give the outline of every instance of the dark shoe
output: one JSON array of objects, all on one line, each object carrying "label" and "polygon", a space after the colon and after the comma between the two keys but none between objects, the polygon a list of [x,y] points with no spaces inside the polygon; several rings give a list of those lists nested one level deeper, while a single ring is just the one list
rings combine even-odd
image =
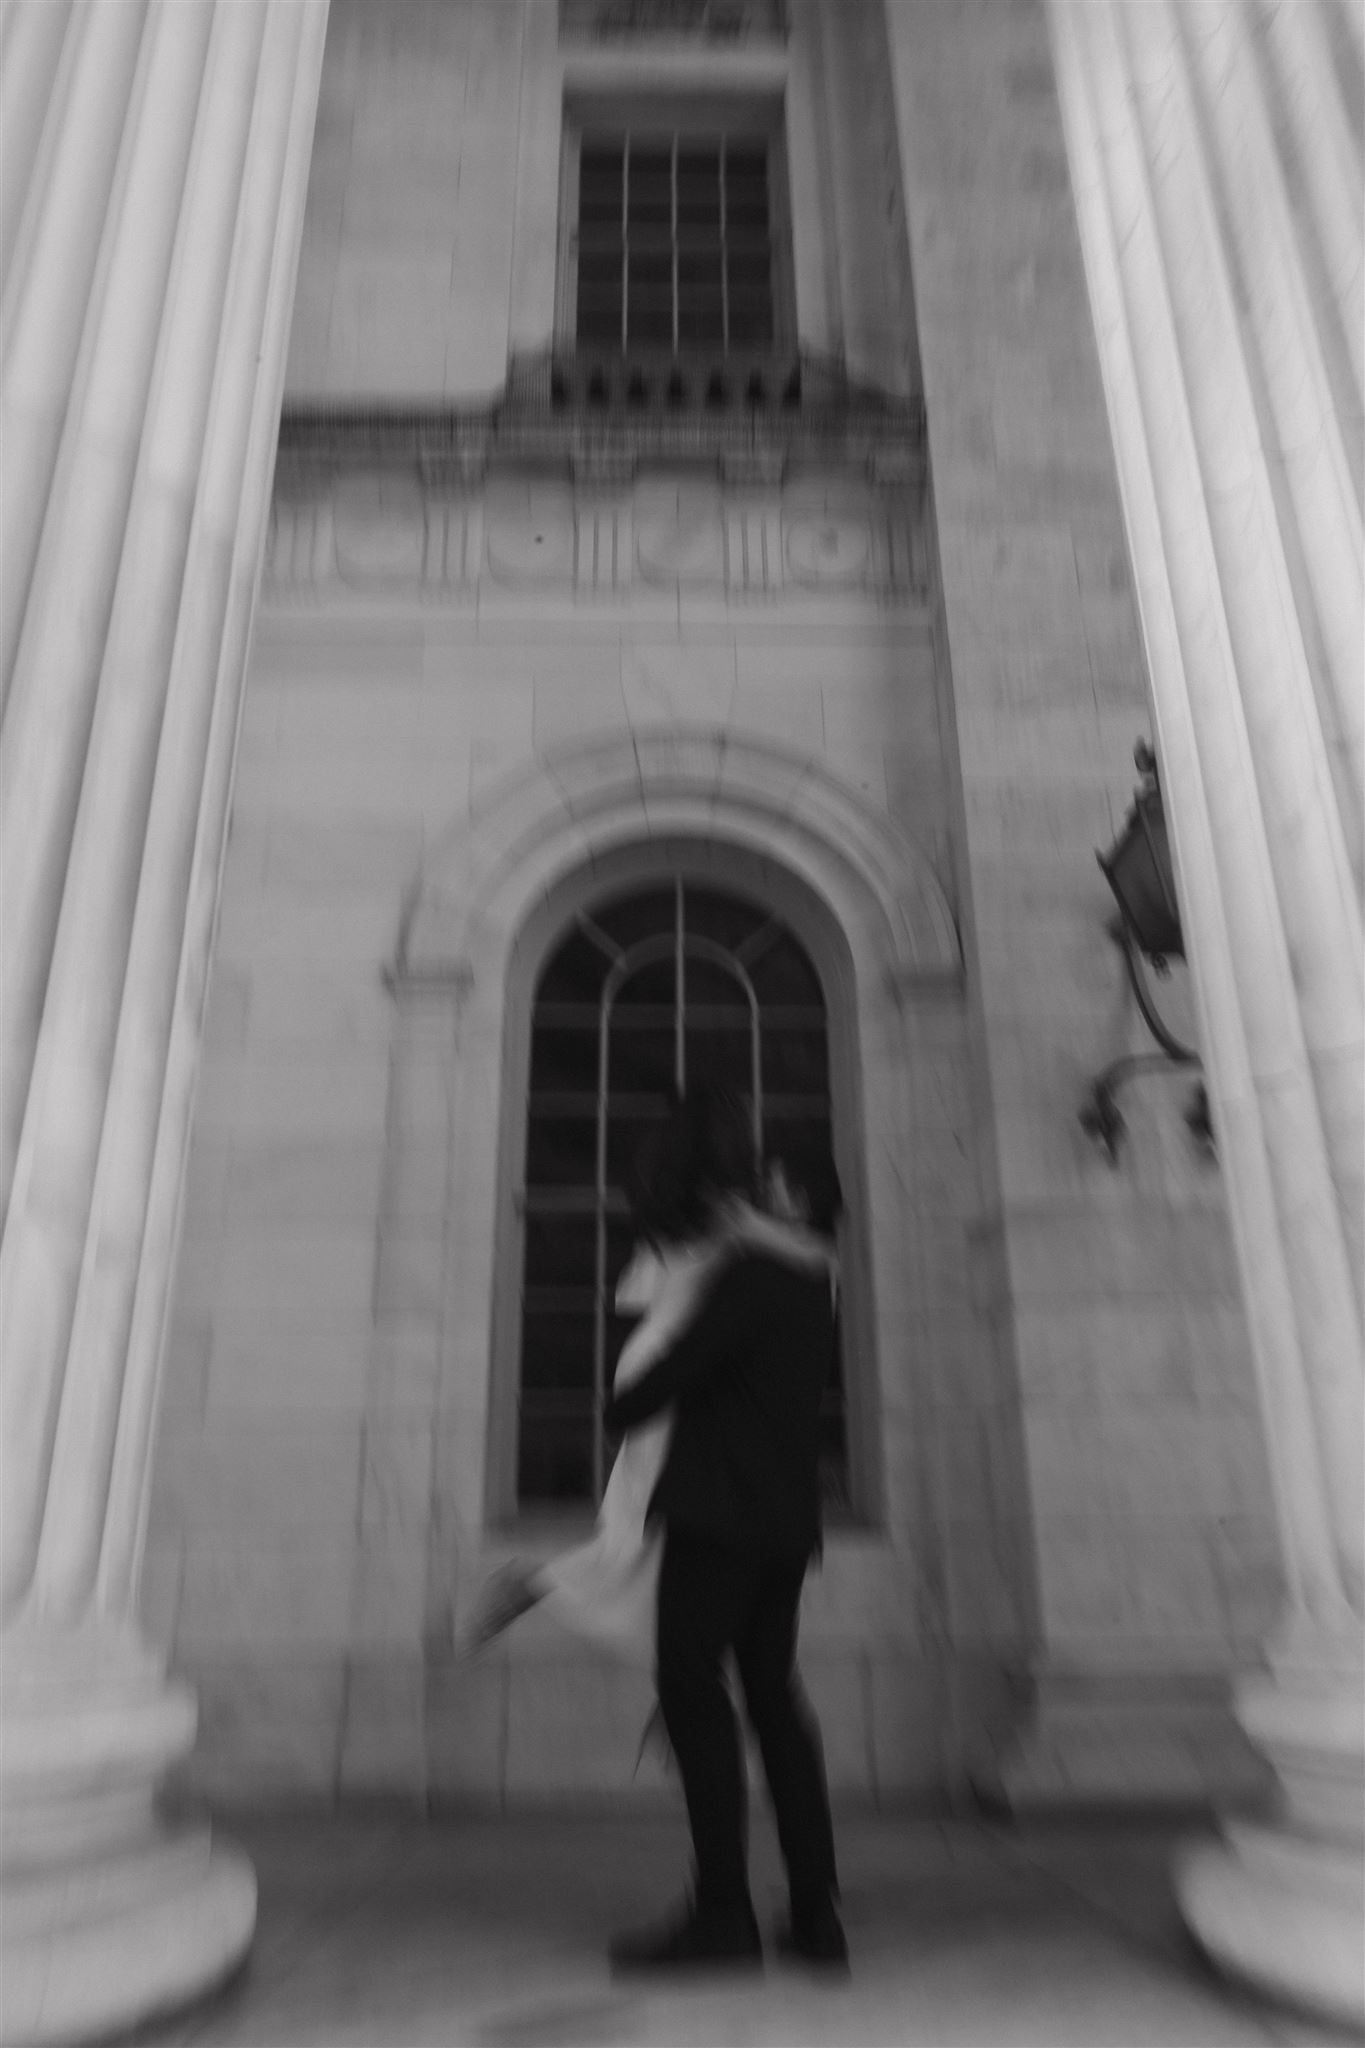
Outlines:
[{"label": "dark shoe", "polygon": [[751,1969],[762,1967],[762,1943],[757,1922],[751,1907],[724,1914],[702,1913],[690,1902],[681,1917],[663,1925],[619,1936],[608,1947],[611,1969],[618,1973],[702,1969]]},{"label": "dark shoe", "polygon": [[831,1899],[815,1909],[795,1914],[779,1928],[777,1939],[778,1952],[784,1959],[824,1971],[846,1975],[850,1967],[847,1939],[836,1908]]}]

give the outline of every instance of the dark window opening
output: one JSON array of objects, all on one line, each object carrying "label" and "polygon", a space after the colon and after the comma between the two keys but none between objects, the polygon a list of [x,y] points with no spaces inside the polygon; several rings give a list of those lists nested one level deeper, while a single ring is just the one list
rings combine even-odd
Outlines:
[{"label": "dark window opening", "polygon": [[609,352],[655,354],[759,352],[772,349],[776,338],[773,230],[768,142],[762,137],[703,137],[585,133],[580,144],[575,334],[578,347]]},{"label": "dark window opening", "polygon": [[[827,1016],[819,978],[796,937],[760,904],[681,880],[613,897],[580,915],[540,972],[532,1015],[521,1281],[517,1496],[522,1507],[596,1505],[609,1469],[600,1403],[631,1325],[613,1314],[615,1286],[633,1248],[627,1193],[629,1171],[650,1125],[665,1116],[671,1090],[706,1081],[734,1086],[749,1106],[760,1146],[780,1130],[829,1135],[831,1104]],[[850,1507],[842,1347],[824,1418],[824,1491],[831,1509]]]}]

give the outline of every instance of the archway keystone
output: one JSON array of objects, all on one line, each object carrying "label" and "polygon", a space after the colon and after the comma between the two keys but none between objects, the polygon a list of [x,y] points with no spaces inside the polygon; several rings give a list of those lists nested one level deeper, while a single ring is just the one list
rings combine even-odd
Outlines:
[{"label": "archway keystone", "polygon": [[842,920],[867,925],[889,985],[960,983],[963,958],[956,920],[934,865],[913,838],[873,811],[811,756],[721,729],[678,730],[670,727],[578,743],[548,754],[490,789],[467,820],[435,849],[406,905],[394,973],[423,977],[461,961],[473,971],[483,938],[498,930],[510,935],[537,894],[568,868],[628,839],[667,834],[704,837],[714,833],[764,852],[810,882]]}]

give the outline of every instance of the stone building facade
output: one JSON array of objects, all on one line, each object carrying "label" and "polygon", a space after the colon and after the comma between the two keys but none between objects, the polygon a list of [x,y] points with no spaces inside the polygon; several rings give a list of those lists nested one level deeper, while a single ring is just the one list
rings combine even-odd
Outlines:
[{"label": "stone building facade", "polygon": [[[608,1366],[605,1286],[622,1251],[610,1149],[635,1112],[605,1077],[545,1082],[587,1000],[554,979],[585,929],[623,986],[677,940],[670,1012],[680,1062],[744,1043],[756,1117],[828,1119],[849,1202],[829,1543],[808,1590],[802,1654],[838,1794],[878,1800],[1253,1800],[1288,1784],[1287,1822],[1189,1867],[1186,1909],[1215,1952],[1335,2010],[1351,2009],[1357,1846],[1293,1775],[1306,1742],[1334,1787],[1358,1778],[1360,1563],[1360,35],[1350,8],[967,0],[316,0],[177,9],[12,9],[9,74],[47,117],[9,125],[4,387],[17,518],[5,570],[6,911],[17,934],[5,1021],[6,1385],[6,1792],[37,1841],[52,1797],[99,1806],[127,1753],[222,1801],[385,1795],[428,1806],[670,1796],[635,1752],[650,1687],[532,1618],[477,1664],[451,1642],[489,1570],[588,1527],[601,1456],[582,1397]],[[1132,1007],[1095,858],[1124,824],[1138,736],[1157,741],[1193,973],[1177,962],[1160,999],[1205,1057],[1216,1152],[1188,1127],[1189,1073],[1153,1070],[1131,1084],[1117,1162],[1095,1147],[1076,1114],[1097,1070],[1150,1044]],[[197,1946],[176,1929],[194,1890],[167,1865],[119,1988],[55,1994],[51,1952],[105,1958],[73,1891],[39,1892],[5,2026],[31,2036],[133,2015],[224,1968],[250,1935],[249,1876],[205,1847]],[[52,1712],[94,1699],[100,1743],[53,1746]],[[71,562],[104,562],[84,611],[60,601]],[[1306,1920],[1282,1935],[1287,1841]],[[797,963],[763,995],[763,948]]]},{"label": "stone building facade", "polygon": [[[999,266],[984,321],[952,298],[970,170],[939,164],[942,198],[902,174],[889,43],[880,8],[793,8],[788,33],[720,40],[639,30],[599,39],[547,6],[333,6],[286,383],[284,430],[238,759],[147,1558],[149,1608],[202,1701],[197,1768],[216,1789],[398,1790],[419,1798],[627,1795],[649,1684],[533,1622],[473,1669],[439,1647],[494,1562],[565,1540],[591,1504],[522,1502],[498,1469],[498,1435],[516,1427],[528,986],[579,909],[675,873],[789,912],[843,1006],[834,1138],[849,1191],[851,1508],[810,1588],[804,1657],[840,1789],[882,1796],[950,1792],[998,1768],[1040,1638],[1055,1652],[1058,1684],[1103,1682],[1116,1697],[1048,1736],[1031,1767],[1052,1785],[1194,1787],[1227,1771],[1229,1734],[1207,1701],[1272,1618],[1278,1582],[1265,1465],[1218,1172],[1183,1129],[1180,1086],[1155,1082],[1118,1175],[1076,1122],[1086,1081],[1132,1034],[1094,853],[1122,823],[1147,693],[1043,21],[1002,16],[991,57],[1000,181],[1032,195],[971,267]],[[678,409],[682,461],[654,426],[508,397],[501,425],[476,433],[479,405],[564,322],[562,127],[584,103],[603,127],[657,101],[704,134],[709,96],[752,125],[782,109],[803,404]],[[919,425],[936,352],[969,358],[975,335],[991,391],[943,462]],[[1168,1687],[1158,1744],[1133,1744],[1122,1696],[1131,1676]],[[443,402],[468,424],[448,454],[430,424],[384,428],[384,411]],[[952,487],[973,493],[972,532],[953,535],[938,509]],[[912,303],[906,186],[924,221]],[[960,583],[966,643],[944,615],[947,579]]]}]

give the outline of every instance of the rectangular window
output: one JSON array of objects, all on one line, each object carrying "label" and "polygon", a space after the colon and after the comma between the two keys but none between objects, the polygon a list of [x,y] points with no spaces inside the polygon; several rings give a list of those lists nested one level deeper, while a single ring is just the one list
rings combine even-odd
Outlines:
[{"label": "rectangular window", "polygon": [[608,122],[596,117],[571,128],[566,159],[566,261],[560,333],[578,351],[589,355],[671,357],[768,356],[791,339],[789,235],[786,228],[783,160],[777,136],[759,120],[742,126]]},{"label": "rectangular window", "polygon": [[762,137],[727,136],[707,140],[675,135],[666,138],[595,134],[583,136],[580,153],[575,338],[580,347],[624,352],[763,351],[772,348],[775,330],[772,229],[767,141]]},{"label": "rectangular window", "polygon": [[560,33],[563,40],[594,39],[605,41],[657,37],[676,37],[733,44],[749,40],[785,38],[788,28],[785,0],[560,0]]}]

